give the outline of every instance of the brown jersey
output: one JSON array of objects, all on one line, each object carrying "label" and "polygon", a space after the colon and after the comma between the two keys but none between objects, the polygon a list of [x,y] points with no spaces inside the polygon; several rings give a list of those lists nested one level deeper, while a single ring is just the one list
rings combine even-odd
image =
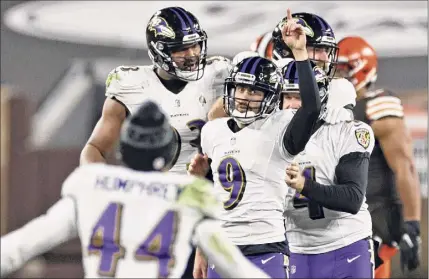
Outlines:
[{"label": "brown jersey", "polygon": [[[388,165],[376,135],[375,136],[375,145],[370,160],[367,193],[367,201],[371,212],[387,204],[400,203],[397,191],[396,190],[394,174]],[[388,117],[397,117],[402,118],[404,115],[403,108],[401,104],[401,100],[392,93],[383,89],[382,89],[366,93],[364,98],[357,101],[354,111],[355,119],[362,121],[370,125],[373,121]]]}]

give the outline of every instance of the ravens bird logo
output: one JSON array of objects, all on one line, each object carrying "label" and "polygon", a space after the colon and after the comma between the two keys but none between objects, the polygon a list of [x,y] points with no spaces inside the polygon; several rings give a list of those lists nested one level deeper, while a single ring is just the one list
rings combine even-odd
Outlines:
[{"label": "ravens bird logo", "polygon": [[154,17],[150,22],[148,27],[149,31],[153,31],[156,38],[158,36],[163,36],[168,38],[175,39],[175,33],[171,27],[170,27],[165,19],[161,17]]}]

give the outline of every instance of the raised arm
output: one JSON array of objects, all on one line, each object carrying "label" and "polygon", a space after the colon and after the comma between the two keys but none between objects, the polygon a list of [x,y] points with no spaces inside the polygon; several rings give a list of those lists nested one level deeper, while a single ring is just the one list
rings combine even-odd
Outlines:
[{"label": "raised arm", "polygon": [[302,25],[298,24],[296,20],[292,18],[290,9],[287,10],[287,20],[282,29],[282,36],[285,43],[292,51],[296,63],[299,79],[299,85],[302,102],[302,107],[297,111],[283,136],[282,140],[284,147],[289,154],[295,155],[302,151],[310,138],[314,126],[320,113],[321,105],[317,83],[308,57],[306,46],[306,36]]}]

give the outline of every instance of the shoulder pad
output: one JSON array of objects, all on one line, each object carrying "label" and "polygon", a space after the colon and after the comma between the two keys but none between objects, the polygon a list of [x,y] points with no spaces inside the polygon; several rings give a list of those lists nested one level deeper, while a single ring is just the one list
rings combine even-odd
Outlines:
[{"label": "shoulder pad", "polygon": [[276,122],[282,122],[289,121],[293,118],[297,111],[297,109],[286,109],[282,110],[279,110],[275,111],[268,117]]},{"label": "shoulder pad", "polygon": [[75,196],[79,190],[78,189],[81,184],[79,180],[82,175],[83,169],[88,165],[84,165],[76,168],[65,180],[62,187],[61,194],[62,197],[69,196]]},{"label": "shoulder pad", "polygon": [[195,208],[201,211],[205,215],[212,217],[216,214],[216,212],[219,208],[220,204],[213,192],[213,186],[211,182],[205,179],[196,178],[190,183],[185,185],[178,198],[177,204],[185,206]]},{"label": "shoulder pad", "polygon": [[227,58],[220,56],[214,56],[207,59],[207,65],[205,75],[207,80],[210,80],[211,84],[213,90],[207,91],[214,94],[213,99],[216,99],[224,94],[224,84],[225,80],[229,75],[229,74],[232,69],[232,65],[231,61]]},{"label": "shoulder pad", "polygon": [[120,91],[132,91],[141,90],[142,85],[145,81],[144,76],[144,71],[142,67],[138,66],[119,66],[112,70],[108,75],[106,82],[106,93],[116,93]]},{"label": "shoulder pad", "polygon": [[333,79],[329,85],[329,90],[328,107],[340,108],[350,104],[354,106],[356,105],[356,91],[352,83],[347,80],[343,78],[337,78]]},{"label": "shoulder pad", "polygon": [[206,64],[209,65],[210,65],[216,62],[222,61],[227,63],[231,63],[231,60],[223,56],[213,56],[208,58],[207,57]]},{"label": "shoulder pad", "polygon": [[371,121],[379,120],[385,117],[397,117],[402,118],[404,115],[404,110],[400,99],[391,92],[383,89],[370,92],[365,95],[366,99],[367,97],[366,104],[366,112],[367,118]]},{"label": "shoulder pad", "polygon": [[231,60],[225,57],[221,56],[214,56],[207,59],[207,66],[208,66],[212,67],[217,74],[222,73],[222,76],[229,75],[229,73],[232,69],[233,66]]}]

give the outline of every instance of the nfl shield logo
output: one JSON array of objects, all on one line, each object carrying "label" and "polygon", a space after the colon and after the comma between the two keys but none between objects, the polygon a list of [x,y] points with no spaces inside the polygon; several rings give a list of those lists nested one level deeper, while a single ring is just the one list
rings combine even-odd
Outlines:
[{"label": "nfl shield logo", "polygon": [[294,265],[292,265],[290,269],[290,273],[293,274],[297,273],[296,272],[296,266]]},{"label": "nfl shield logo", "polygon": [[231,145],[235,145],[236,143],[236,138],[234,137],[230,139],[230,143]]},{"label": "nfl shield logo", "polygon": [[370,143],[371,138],[370,137],[370,133],[367,129],[363,128],[360,128],[355,130],[355,134],[358,144],[367,149]]}]

